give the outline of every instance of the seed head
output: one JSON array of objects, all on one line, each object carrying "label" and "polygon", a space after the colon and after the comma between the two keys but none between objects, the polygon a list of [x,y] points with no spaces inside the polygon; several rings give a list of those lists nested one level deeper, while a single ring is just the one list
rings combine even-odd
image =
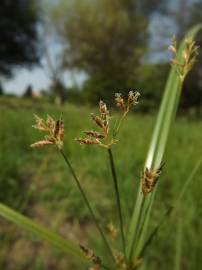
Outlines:
[{"label": "seed head", "polygon": [[63,140],[64,136],[64,122],[61,118],[60,120],[57,120],[55,125],[54,132],[54,137],[58,139],[59,140]]},{"label": "seed head", "polygon": [[124,98],[123,98],[121,93],[116,93],[115,96],[115,100],[117,107],[121,109],[121,110],[125,110],[126,106],[125,108],[125,103]]},{"label": "seed head", "polygon": [[[100,115],[98,116],[93,113],[91,113],[91,118],[102,131],[100,132],[99,132],[92,130],[88,131],[84,131],[87,137],[77,139],[75,140],[81,144],[92,145],[98,145],[102,147],[107,148],[109,145],[107,144],[102,143],[102,141],[100,140],[107,139],[109,132],[109,121],[110,119],[109,112],[105,103],[101,100],[99,103],[99,109]],[[116,141],[112,141],[110,145],[116,143],[114,142]]]},{"label": "seed head", "polygon": [[100,265],[101,263],[101,259],[97,256],[94,254],[96,253],[92,252],[94,251],[82,245],[80,245],[80,248],[85,257],[89,260],[96,265]]},{"label": "seed head", "polygon": [[60,126],[58,135],[60,140],[63,141],[65,133],[64,135],[64,122],[61,118],[60,122]]},{"label": "seed head", "polygon": [[[128,95],[128,99],[125,103],[125,101],[121,94],[117,93],[115,96],[115,100],[118,107],[123,110],[123,115],[119,122],[117,121],[114,127],[111,132],[110,121],[112,117],[109,114],[109,112],[105,103],[101,100],[99,103],[99,110],[100,114],[98,116],[93,113],[91,113],[91,117],[92,119],[101,130],[101,132],[99,132],[92,130],[83,132],[86,134],[86,137],[77,139],[75,140],[81,144],[92,145],[97,145],[104,148],[109,149],[110,147],[118,142],[116,136],[121,125],[121,123],[131,108],[137,104],[140,94],[137,92],[130,91]],[[112,132],[111,137],[109,140],[110,132],[111,134]]]},{"label": "seed head", "polygon": [[55,145],[60,149],[62,149],[63,145],[64,133],[64,121],[61,119],[55,121],[51,116],[47,115],[47,119],[45,120],[36,115],[34,115],[35,117],[36,123],[33,127],[37,129],[46,133],[45,137],[44,135],[44,140],[41,140],[35,143],[31,144],[31,147],[35,148],[36,147],[41,147],[49,145]]},{"label": "seed head", "polygon": [[135,91],[130,91],[128,95],[128,106],[129,110],[134,106],[138,104],[139,101],[138,100],[140,96],[140,93],[137,91],[133,92]]},{"label": "seed head", "polygon": [[105,117],[105,116],[109,114],[109,111],[107,109],[106,103],[104,103],[101,99],[99,103],[99,108],[101,116]]},{"label": "seed head", "polygon": [[97,141],[96,139],[92,140],[94,139],[83,138],[79,138],[77,139],[78,138],[74,139],[81,144],[79,145],[96,145],[100,144],[100,142],[97,138]]},{"label": "seed head", "polygon": [[92,137],[98,139],[104,139],[105,137],[106,136],[98,132],[94,131],[90,130],[92,131],[84,131],[84,132],[87,136]]},{"label": "seed head", "polygon": [[[115,96],[115,100],[117,107],[124,111],[126,113],[128,113],[132,108],[133,107],[138,104],[138,100],[140,96],[140,93],[136,91],[135,92],[133,91],[129,91],[128,96],[127,102],[124,99],[121,93],[116,93]],[[127,105],[125,104],[127,103]]]},{"label": "seed head", "polygon": [[49,140],[42,140],[40,141],[39,141],[30,145],[30,147],[35,148],[37,148],[38,146],[38,148],[49,145],[53,145],[55,143]]},{"label": "seed head", "polygon": [[35,125],[32,126],[32,127],[41,131],[47,131],[49,130],[49,126],[48,128],[46,121],[35,114],[34,113],[35,121],[36,121]]},{"label": "seed head", "polygon": [[49,115],[47,115],[47,119],[46,122],[47,126],[50,130],[54,130],[55,128],[55,120]]},{"label": "seed head", "polygon": [[152,192],[155,187],[162,170],[162,165],[157,169],[150,169],[146,168],[142,175],[141,179],[142,187],[142,191],[144,195],[145,196]]},{"label": "seed head", "polygon": [[91,113],[91,117],[99,127],[103,128],[104,126],[103,120],[99,117],[94,115],[95,114]]},{"label": "seed head", "polygon": [[183,51],[182,52],[182,59],[180,60],[178,59],[177,50],[177,42],[173,43],[169,46],[169,49],[174,53],[175,57],[175,58],[171,60],[171,64],[175,66],[178,74],[182,82],[183,82],[185,78],[188,73],[192,68],[196,61],[196,60],[198,53],[198,48],[200,47],[196,46],[194,39],[189,38],[185,40],[185,47]]}]

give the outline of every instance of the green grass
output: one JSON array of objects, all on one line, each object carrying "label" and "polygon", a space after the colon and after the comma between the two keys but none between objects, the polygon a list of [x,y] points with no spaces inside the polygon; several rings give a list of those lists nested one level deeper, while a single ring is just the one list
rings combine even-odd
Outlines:
[{"label": "green grass", "polygon": [[[20,101],[20,106],[6,106],[0,109],[1,116],[0,121],[1,130],[0,137],[0,170],[1,174],[0,183],[0,200],[33,218],[43,224],[47,225],[76,242],[86,242],[89,234],[92,241],[98,241],[87,211],[70,175],[60,155],[56,153],[55,149],[32,149],[28,146],[39,138],[39,133],[30,127],[34,122],[33,113],[43,116],[47,113],[59,117],[62,110],[65,123],[65,149],[69,155],[94,208],[98,209],[98,215],[102,216],[104,225],[116,218],[112,193],[111,175],[106,151],[95,147],[81,147],[73,139],[80,136],[82,130],[92,126],[89,115],[94,110],[86,107],[78,107],[68,104],[64,108],[60,108],[48,105],[32,104]],[[181,250],[181,269],[199,269],[202,262],[201,254],[202,250],[201,241],[202,233],[200,229],[202,225],[202,200],[201,196],[202,188],[202,168],[183,200],[178,210],[163,227],[149,250],[148,259],[149,264],[146,269],[152,270],[158,267],[165,270],[174,268],[176,238],[178,218],[179,214],[183,224],[183,238]],[[165,157],[166,164],[160,182],[150,226],[154,226],[169,205],[180,191],[183,183],[201,156],[202,142],[201,138],[202,122],[195,120],[191,120],[180,117],[173,126]],[[140,177],[152,132],[155,119],[155,115],[134,115],[129,116],[122,129],[119,143],[114,148],[114,154],[118,173],[125,218],[128,220],[132,212]],[[32,270],[47,269],[52,264],[54,269],[71,269],[72,261],[67,258],[36,241],[32,245],[30,239],[13,226],[0,219],[1,232],[0,268],[8,269],[28,269]],[[26,257],[25,250],[30,255]],[[29,246],[26,250],[22,246]]]}]

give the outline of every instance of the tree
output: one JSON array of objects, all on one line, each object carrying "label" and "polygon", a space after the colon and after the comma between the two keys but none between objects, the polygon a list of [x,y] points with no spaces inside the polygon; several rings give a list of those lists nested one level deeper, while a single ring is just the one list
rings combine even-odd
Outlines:
[{"label": "tree", "polygon": [[[62,66],[62,49],[60,49],[57,53],[55,46],[57,43],[54,42],[50,37],[46,37],[44,31],[44,37],[45,37],[43,42],[44,44],[43,49],[44,57],[42,65],[43,68],[49,78],[51,82],[51,87],[50,85],[51,92],[55,95],[59,97],[60,104],[64,104],[65,98],[65,88],[63,80],[64,70]],[[50,47],[48,43],[48,42],[52,42],[53,45],[54,43],[54,54]],[[47,25],[44,21],[44,26]]]},{"label": "tree", "polygon": [[25,90],[24,95],[23,93],[23,97],[27,98],[31,98],[33,95],[33,90],[32,85],[28,85]]},{"label": "tree", "polygon": [[50,81],[50,85],[49,89],[54,98],[55,96],[61,105],[64,103],[66,96],[65,90],[64,76],[65,71],[63,67],[63,43],[57,33],[55,25],[51,18],[52,9],[55,5],[54,1],[52,2],[48,0],[44,0],[41,5],[41,11],[43,15],[40,26],[39,36],[41,40],[41,49],[43,56],[41,59],[41,65],[46,75]]},{"label": "tree", "polygon": [[0,75],[7,76],[12,75],[13,68],[19,65],[26,65],[30,66],[38,61],[37,46],[37,26],[38,18],[37,7],[34,0],[9,0],[1,0],[0,11],[0,33],[1,37],[0,48]]},{"label": "tree", "polygon": [[66,43],[64,54],[64,67],[72,69],[76,69],[85,71],[89,78],[85,83],[86,95],[93,101],[98,99],[98,96],[107,99],[110,95],[110,91],[122,91],[134,87],[134,73],[135,67],[139,65],[146,48],[147,30],[147,24],[148,22],[142,14],[138,12],[135,1],[127,0],[99,0],[95,1],[85,0],[76,0],[74,1],[61,1],[54,14],[54,18],[57,23],[58,31]]},{"label": "tree", "polygon": [[4,93],[3,88],[1,82],[0,84],[0,95],[1,97]]},{"label": "tree", "polygon": [[[163,26],[162,29],[169,29],[169,34],[168,32],[160,35],[160,41],[157,45],[158,48],[155,48],[160,52],[162,52],[161,46],[165,40],[168,46],[168,36],[171,41],[171,37],[174,32],[179,42],[184,36],[188,29],[197,24],[202,22],[202,4],[201,0],[194,0],[196,1],[188,0],[178,0],[176,1],[167,1],[167,5],[168,6],[164,5],[164,9],[158,10],[158,13],[162,15],[167,18],[167,27]],[[189,75],[185,82],[184,89],[181,101],[181,109],[187,110],[194,107],[197,114],[202,114],[202,63],[201,50],[199,50],[200,55],[197,58],[197,62],[193,69]],[[197,45],[201,48],[202,42],[202,36],[201,34],[197,41]],[[165,49],[167,48],[163,48],[163,55],[165,55]],[[155,34],[158,35],[158,33]]]},{"label": "tree", "polygon": [[[201,48],[198,53],[200,53],[197,58],[197,62],[194,67],[190,74],[185,83],[184,90],[184,94],[182,97],[181,105],[183,109],[195,108],[195,114],[201,117],[202,111],[202,59]],[[178,39],[182,38],[188,29],[194,25],[202,22],[202,4],[201,0],[192,1],[188,0],[178,0],[178,9],[173,14],[175,18],[178,31],[177,30],[177,35]],[[201,34],[197,40],[197,45],[202,46],[202,36]]]}]

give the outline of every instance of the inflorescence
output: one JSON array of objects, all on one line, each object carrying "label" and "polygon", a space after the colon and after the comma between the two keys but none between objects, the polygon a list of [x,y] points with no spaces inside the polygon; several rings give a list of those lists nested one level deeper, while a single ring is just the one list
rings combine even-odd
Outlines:
[{"label": "inflorescence", "polygon": [[134,106],[138,104],[138,100],[140,95],[139,92],[136,92],[130,91],[128,95],[128,97],[127,102],[119,92],[115,96],[115,100],[117,107],[121,109],[123,112],[123,114],[117,125],[113,128],[113,131],[111,135],[110,133],[111,129],[110,128],[110,121],[112,117],[110,116],[109,111],[106,104],[101,100],[99,103],[99,111],[100,115],[98,116],[93,113],[91,113],[91,117],[100,130],[101,131],[97,131],[91,130],[82,132],[87,136],[78,138],[75,140],[80,143],[82,145],[97,145],[101,147],[109,149],[113,145],[117,143],[118,141],[116,137],[117,134],[119,130],[121,124],[123,120],[127,114]]},{"label": "inflorescence", "polygon": [[169,47],[169,50],[174,54],[175,58],[171,60],[171,64],[175,66],[177,70],[177,74],[178,73],[181,80],[183,82],[188,73],[192,68],[196,61],[196,56],[197,58],[199,46],[196,46],[196,44],[194,40],[190,38],[187,38],[185,41],[185,47],[182,52],[182,58],[181,62],[178,58],[177,47],[177,42],[175,37],[173,37],[172,43]]},{"label": "inflorescence", "polygon": [[62,149],[63,145],[64,133],[64,121],[60,118],[59,120],[55,121],[51,116],[47,115],[47,119],[45,120],[36,115],[33,116],[35,116],[36,124],[32,126],[34,127],[34,128],[39,130],[42,131],[48,135],[45,135],[43,140],[38,141],[30,145],[34,148],[38,147],[41,147],[49,145],[55,145],[59,148],[57,149]]}]

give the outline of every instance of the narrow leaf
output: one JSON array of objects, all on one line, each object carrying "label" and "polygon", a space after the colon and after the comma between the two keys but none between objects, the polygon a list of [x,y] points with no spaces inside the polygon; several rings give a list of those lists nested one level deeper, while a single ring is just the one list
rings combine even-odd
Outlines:
[{"label": "narrow leaf", "polygon": [[[171,69],[165,89],[164,95],[162,101],[158,115],[151,142],[144,167],[157,169],[160,165],[162,161],[165,151],[168,138],[170,131],[171,125],[175,117],[182,89],[182,85],[179,76],[176,71],[174,65]],[[155,191],[150,194],[145,198],[141,191],[141,187],[140,185],[131,221],[129,228],[128,236],[127,257],[130,261],[134,256],[138,256],[136,250],[140,250],[144,243],[146,235],[151,211],[155,194]],[[177,54],[177,58],[179,61],[182,57],[182,53],[185,47],[185,39],[189,38],[193,39],[202,27],[201,24],[192,28],[187,34],[185,38],[181,43]],[[141,227],[141,234],[140,230]]]},{"label": "narrow leaf", "polygon": [[28,218],[17,212],[8,207],[1,203],[0,204],[0,216],[17,225],[23,229],[27,231],[41,239],[44,240],[50,244],[55,248],[63,252],[74,256],[78,259],[84,261],[86,264],[86,261],[83,255],[80,250],[80,248],[75,245],[68,240],[67,240],[63,238],[57,234],[38,224],[34,222]]}]

